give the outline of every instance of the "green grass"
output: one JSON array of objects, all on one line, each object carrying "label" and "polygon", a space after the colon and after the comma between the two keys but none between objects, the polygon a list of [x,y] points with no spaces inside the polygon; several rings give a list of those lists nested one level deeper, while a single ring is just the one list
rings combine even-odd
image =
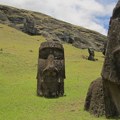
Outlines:
[{"label": "green grass", "polygon": [[41,42],[45,41],[44,37],[38,36],[30,36],[23,33],[7,26],[0,24],[0,48],[3,51],[0,51],[0,120],[97,120],[95,119],[101,120],[105,120],[105,117],[97,118],[89,114],[88,112],[84,111],[84,103],[86,95],[90,82],[100,76],[100,74],[103,62],[103,57],[101,53],[96,53],[96,57],[99,61],[92,62],[82,58],[88,56],[87,50],[82,50],[75,48],[71,45],[67,44],[64,44],[65,52],[66,71],[65,90],[65,96],[57,99],[48,99],[36,96],[36,79],[37,67],[38,49]]}]

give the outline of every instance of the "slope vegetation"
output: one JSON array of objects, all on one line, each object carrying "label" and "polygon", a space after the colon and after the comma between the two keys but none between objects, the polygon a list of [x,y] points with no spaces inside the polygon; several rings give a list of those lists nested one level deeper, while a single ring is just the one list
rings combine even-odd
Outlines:
[{"label": "slope vegetation", "polygon": [[[38,49],[41,42],[46,40],[41,36],[30,36],[7,26],[0,24],[0,119],[3,120],[60,120],[96,120],[96,118],[88,113],[84,111],[84,104],[85,98],[87,91],[90,82],[98,77],[101,70],[102,65],[103,61],[103,57],[101,53],[96,52],[96,57],[99,61],[93,62],[89,61],[85,59],[88,55],[87,50],[81,50],[74,47],[70,44],[64,44],[65,51],[66,69],[65,92],[65,96],[57,99],[47,99],[36,96],[36,79],[37,67]],[[99,118],[100,120],[104,120],[104,118]]]}]

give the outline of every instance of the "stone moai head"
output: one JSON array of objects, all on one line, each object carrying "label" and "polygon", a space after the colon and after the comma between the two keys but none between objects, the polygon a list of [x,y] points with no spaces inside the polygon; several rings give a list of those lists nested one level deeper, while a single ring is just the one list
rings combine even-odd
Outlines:
[{"label": "stone moai head", "polygon": [[119,0],[116,6],[113,11],[113,14],[110,20],[109,29],[108,36],[108,40],[106,52],[105,62],[104,63],[102,73],[102,77],[106,80],[108,80],[115,83],[119,83],[120,84],[119,76],[118,75],[119,70],[120,72],[119,68],[120,64],[119,66],[119,53],[120,49],[119,51],[120,45],[120,0]]},{"label": "stone moai head", "polygon": [[47,98],[63,96],[64,94],[64,87],[65,71],[65,66],[64,53],[64,49],[62,45],[60,43],[56,42],[43,42],[40,47],[39,50],[38,66],[37,81],[37,94],[40,96],[49,97]]},{"label": "stone moai head", "polygon": [[103,51],[102,52],[104,56],[106,53],[107,41],[105,41],[104,44]]},{"label": "stone moai head", "polygon": [[88,54],[89,52],[88,60],[95,61],[94,55],[95,57],[94,50],[93,48],[88,48]]}]

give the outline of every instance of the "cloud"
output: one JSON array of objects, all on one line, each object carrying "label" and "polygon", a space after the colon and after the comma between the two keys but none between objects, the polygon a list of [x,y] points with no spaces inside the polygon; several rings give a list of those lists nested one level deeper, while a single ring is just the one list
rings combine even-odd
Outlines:
[{"label": "cloud", "polygon": [[86,28],[94,30],[99,32],[105,35],[107,34],[108,23],[105,22],[106,16],[107,18],[106,22],[112,14],[113,9],[117,1],[117,0],[80,0],[11,0],[13,1],[5,0],[0,0],[0,3],[9,5],[30,10],[38,11],[44,13],[61,20],[77,25],[82,26]]}]

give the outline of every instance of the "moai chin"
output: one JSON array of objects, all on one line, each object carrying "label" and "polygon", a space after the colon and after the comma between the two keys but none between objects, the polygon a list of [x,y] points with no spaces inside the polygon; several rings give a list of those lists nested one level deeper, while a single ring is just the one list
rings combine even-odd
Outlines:
[{"label": "moai chin", "polygon": [[64,87],[65,71],[65,64],[64,53],[64,49],[62,45],[58,42],[43,42],[40,47],[39,50],[38,66],[37,79],[37,95],[39,96],[43,96],[48,98],[52,98],[62,96],[64,95]]},{"label": "moai chin", "polygon": [[89,88],[85,102],[85,110],[89,111],[92,115],[93,114],[97,116],[101,116],[104,115],[108,118],[120,117],[120,0],[118,0],[118,2],[113,12],[113,14],[111,18],[109,26],[108,39],[107,47],[105,57],[105,59],[101,75],[101,78],[99,78],[91,83],[90,87]]}]

